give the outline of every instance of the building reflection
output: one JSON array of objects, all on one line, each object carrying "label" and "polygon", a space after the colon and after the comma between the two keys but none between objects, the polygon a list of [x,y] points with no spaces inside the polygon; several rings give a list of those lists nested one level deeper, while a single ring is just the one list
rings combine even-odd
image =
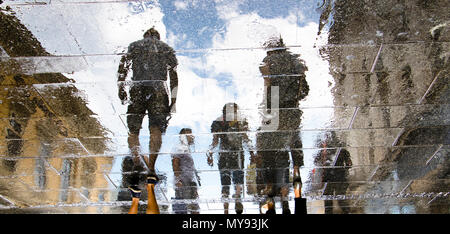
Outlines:
[{"label": "building reflection", "polygon": [[[330,64],[330,70],[335,82],[333,93],[335,106],[359,106],[358,116],[365,119],[365,125],[357,127],[372,128],[382,127],[386,128],[401,127],[401,131],[392,145],[392,150],[374,150],[370,148],[359,150],[360,154],[352,156],[355,165],[380,165],[374,169],[365,173],[369,181],[392,181],[390,186],[364,185],[354,190],[379,193],[404,192],[418,193],[439,191],[448,170],[448,152],[441,146],[449,143],[448,125],[445,123],[449,113],[442,115],[437,109],[417,110],[415,105],[421,105],[435,103],[448,103],[449,92],[448,87],[449,62],[448,57],[448,27],[441,23],[449,9],[446,1],[425,1],[383,2],[375,1],[324,1],[321,19],[326,20],[332,17],[333,22],[329,29],[328,40],[329,44],[322,50],[322,55],[327,58]],[[363,207],[357,212],[368,213],[382,213],[403,210],[380,204],[381,200],[374,199],[366,201],[350,201],[356,207]],[[412,210],[418,213],[448,213],[448,204],[441,206],[436,200],[428,204],[416,203]],[[408,199],[395,199],[390,202],[400,207],[415,203]],[[349,146],[356,145],[359,139],[350,133],[343,141]],[[434,149],[429,153],[406,146],[431,145]],[[368,111],[367,105],[382,106],[374,111]],[[392,106],[406,106],[398,112]],[[337,119],[344,117],[344,113],[336,112]],[[375,142],[377,137],[370,134],[371,141]],[[430,180],[435,182],[420,183],[421,180]],[[439,159],[432,155],[441,152]],[[426,163],[431,158],[436,162]]]},{"label": "building reflection", "polygon": [[[2,134],[0,173],[4,179],[0,181],[2,189],[2,196],[14,204],[8,204],[18,207],[31,207],[42,204],[54,205],[60,203],[95,202],[108,195],[89,188],[107,187],[108,183],[100,171],[111,167],[112,159],[108,158],[89,157],[90,154],[103,154],[106,149],[106,131],[93,115],[86,102],[79,96],[79,90],[69,83],[73,81],[59,73],[36,74],[32,75],[12,74],[4,65],[0,69],[0,92],[1,98],[0,111]],[[12,15],[0,11],[0,21],[3,26],[0,38],[0,43],[4,55],[13,57],[28,56],[44,56],[49,55],[33,35]],[[80,208],[70,212],[96,212],[99,210],[88,210]],[[102,140],[90,140],[87,136],[103,137]]]}]

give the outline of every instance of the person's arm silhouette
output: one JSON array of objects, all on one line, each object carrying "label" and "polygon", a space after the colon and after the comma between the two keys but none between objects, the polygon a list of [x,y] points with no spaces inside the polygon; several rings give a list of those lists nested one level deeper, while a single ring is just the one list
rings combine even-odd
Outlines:
[{"label": "person's arm silhouette", "polygon": [[216,148],[217,147],[219,142],[219,138],[217,134],[214,134],[213,137],[213,141],[207,154],[207,159],[208,165],[212,167],[214,165],[213,154],[212,150]]},{"label": "person's arm silhouette", "polygon": [[176,111],[176,104],[178,85],[178,76],[177,71],[176,69],[178,64],[177,59],[175,53],[171,48],[168,54],[168,70],[170,82],[171,98],[170,111],[173,113],[177,112]]},{"label": "person's arm silhouette", "polygon": [[125,81],[128,74],[128,72],[130,68],[131,62],[128,57],[127,54],[124,54],[121,58],[119,65],[118,72],[118,87],[119,91],[118,95],[123,105],[124,104],[125,104],[127,100],[127,94],[125,88]]}]

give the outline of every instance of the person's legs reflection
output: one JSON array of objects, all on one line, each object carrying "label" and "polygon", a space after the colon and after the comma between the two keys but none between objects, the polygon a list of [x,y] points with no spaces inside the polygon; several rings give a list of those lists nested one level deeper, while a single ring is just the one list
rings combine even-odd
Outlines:
[{"label": "person's legs reflection", "polygon": [[291,212],[289,208],[288,198],[289,188],[289,168],[285,167],[287,168],[279,168],[275,169],[275,176],[274,180],[276,183],[274,193],[279,194],[281,199],[282,207],[282,213],[285,214],[290,214]]},{"label": "person's legs reflection", "polygon": [[131,154],[134,162],[137,163],[140,161],[138,159],[139,155],[139,149],[140,145],[139,140],[139,135],[134,133],[130,133],[128,136],[128,144],[130,151]]},{"label": "person's legs reflection", "polygon": [[243,212],[243,206],[241,201],[242,185],[240,184],[236,184],[235,187],[235,192],[234,196],[235,200],[235,208],[236,214],[242,214]]},{"label": "person's legs reflection", "polygon": [[[147,178],[147,190],[148,198],[147,203],[148,201],[147,207],[146,214],[158,214],[160,213],[158,205],[156,199],[154,190],[156,185],[159,179],[155,176],[150,176],[148,177]],[[139,205],[140,197],[142,192],[139,188],[137,184],[137,180],[139,180],[138,176],[139,178],[138,172],[133,172],[130,179],[129,179],[132,185],[130,185],[129,190],[131,194],[132,198],[132,204],[129,210],[128,214],[137,214]]]},{"label": "person's legs reflection", "polygon": [[[323,194],[326,195],[334,195],[335,187],[335,183],[333,182],[328,182],[324,185],[326,186]],[[333,206],[333,200],[325,200],[324,204],[325,208],[325,214],[332,214],[333,212],[334,207]]]},{"label": "person's legs reflection", "polygon": [[[127,201],[130,193],[132,198],[132,203],[131,207],[128,212],[130,214],[136,214],[138,211],[139,200],[141,195],[140,182],[145,178],[143,172],[145,172],[143,165],[139,160],[134,160],[139,157],[128,156],[123,159],[122,165],[122,185],[124,188],[128,188],[128,193],[126,196]],[[123,196],[125,200],[125,194],[121,196],[119,192],[119,198]]]},{"label": "person's legs reflection", "polygon": [[130,190],[132,194],[132,204],[128,213],[129,214],[137,214],[138,212],[139,203],[141,192],[141,191],[135,189],[130,187]]},{"label": "person's legs reflection", "polygon": [[[174,213],[177,214],[187,214],[187,204],[184,202],[177,201],[176,203],[172,204],[172,208]],[[180,185],[175,185],[175,199],[178,200],[182,200],[186,198],[185,194],[186,192],[186,186]]]},{"label": "person's legs reflection", "polygon": [[[230,192],[229,193],[230,188],[230,187],[231,186],[222,184],[222,198],[224,199],[228,199]],[[224,203],[224,214],[228,214],[229,204],[226,200]]]},{"label": "person's legs reflection", "polygon": [[[342,211],[342,213],[346,214],[350,213],[350,209],[349,207],[348,200],[342,199],[343,200],[338,200],[338,204]],[[343,195],[345,195],[348,187],[349,185],[349,183],[343,182],[336,189],[336,194]]]},{"label": "person's legs reflection", "polygon": [[129,132],[128,139],[128,145],[130,150],[133,157],[139,157],[139,135],[141,127],[142,122],[145,115],[146,110],[143,104],[143,100],[137,95],[143,87],[137,86],[133,86],[130,90],[131,100],[130,98],[131,103],[129,105],[127,109],[127,124]]},{"label": "person's legs reflection", "polygon": [[[136,214],[138,213],[138,209],[140,197],[142,192],[139,188],[140,170],[139,165],[131,161],[132,165],[129,172],[128,170],[129,175],[124,176],[124,178],[129,185],[128,190],[130,191],[132,198],[132,204],[128,213],[131,214]],[[123,162],[126,163],[126,161]]]},{"label": "person's legs reflection", "polygon": [[148,202],[147,207],[146,214],[160,214],[160,212],[156,199],[154,190],[156,185],[158,181],[158,178],[155,176],[150,176],[147,178],[147,182]]},{"label": "person's legs reflection", "polygon": [[280,196],[282,205],[282,210],[283,214],[290,214],[288,199],[289,187],[289,153],[286,151],[265,151],[263,155],[264,165],[266,189],[265,193],[270,197]]},{"label": "person's legs reflection", "polygon": [[224,214],[228,214],[229,204],[228,202],[224,202]]},{"label": "person's legs reflection", "polygon": [[[192,181],[184,185],[179,187],[175,187],[175,199],[177,200],[192,199],[190,200],[197,199],[198,199],[197,185],[198,184]],[[172,205],[173,211],[176,214],[199,214],[200,207],[199,206],[197,202],[193,202],[193,201],[188,203],[184,201],[177,201],[176,203]]]},{"label": "person's legs reflection", "polygon": [[150,152],[148,162],[149,171],[149,175],[156,176],[155,170],[155,166],[159,151],[161,147],[162,143],[162,134],[165,133],[168,123],[170,115],[169,103],[167,93],[162,90],[164,89],[152,89],[150,98],[148,101],[147,112],[148,110],[149,128],[150,133],[149,148]]},{"label": "person's legs reflection", "polygon": [[[219,158],[218,167],[220,172],[220,176],[222,188],[222,192],[221,190],[223,200],[224,199],[228,199],[230,193],[231,177],[231,173],[229,169],[228,162],[230,155],[228,154],[220,154]],[[228,202],[224,202],[224,214],[228,214],[229,203]]]},{"label": "person's legs reflection", "polygon": [[275,202],[273,196],[273,194],[269,194],[265,202],[261,203],[260,204],[260,213],[263,214],[276,214],[275,206]]},{"label": "person's legs reflection", "polygon": [[147,207],[146,214],[160,214],[159,208],[156,200],[154,191],[155,187],[155,184],[149,184],[147,185],[148,197],[148,202]]},{"label": "person's legs reflection", "polygon": [[[188,198],[193,199],[198,199],[197,183],[193,182],[191,182],[189,188],[188,186],[188,191],[189,193]],[[187,207],[191,214],[200,214],[200,208],[197,202],[194,202],[189,204],[188,203]]]},{"label": "person's legs reflection", "polygon": [[294,168],[294,180],[293,182],[294,194],[295,208],[294,213],[297,214],[307,214],[307,211],[306,198],[302,198],[301,195],[302,182],[300,177],[300,173],[298,168]]},{"label": "person's legs reflection", "polygon": [[285,214],[291,214],[291,212],[289,206],[288,199],[289,187],[285,185],[281,187],[281,195],[282,209],[282,213]]},{"label": "person's legs reflection", "polygon": [[150,148],[150,152],[148,161],[149,175],[155,175],[155,165],[158,155],[158,153],[161,147],[162,143],[162,133],[159,126],[150,126],[150,142],[149,144]]},{"label": "person's legs reflection", "polygon": [[243,212],[243,206],[241,200],[242,193],[242,189],[244,182],[244,172],[242,169],[240,165],[244,165],[244,155],[241,155],[235,158],[237,165],[234,165],[233,168],[234,169],[232,174],[233,178],[232,179],[235,186],[235,193],[233,196],[235,199],[235,210],[236,214],[242,214]]},{"label": "person's legs reflection", "polygon": [[130,209],[128,213],[129,214],[136,214],[138,213],[139,199],[140,198],[134,198],[133,196],[132,200],[132,204]]}]

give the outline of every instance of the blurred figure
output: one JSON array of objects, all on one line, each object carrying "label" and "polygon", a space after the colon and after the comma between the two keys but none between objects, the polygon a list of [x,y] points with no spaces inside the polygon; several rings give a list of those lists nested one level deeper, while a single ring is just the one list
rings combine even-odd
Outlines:
[{"label": "blurred figure", "polygon": [[[174,174],[175,190],[175,199],[179,200],[188,199],[197,199],[198,197],[197,186],[201,185],[200,184],[200,179],[195,168],[194,161],[191,155],[191,148],[194,144],[194,137],[192,134],[192,130],[188,128],[183,128],[180,132],[180,144],[171,152],[175,152],[172,155],[172,165]],[[191,214],[199,214],[199,206],[197,202],[188,204],[184,202],[179,203],[173,203],[173,209],[174,213],[179,214],[187,214],[189,210]],[[197,179],[198,185],[196,182]]]},{"label": "blurred figure", "polygon": [[[129,103],[127,113],[127,123],[129,130],[128,144],[135,162],[139,163],[144,160],[150,176],[155,177],[156,175],[154,167],[162,142],[161,136],[166,130],[170,117],[170,113],[174,108],[176,100],[176,90],[178,83],[178,79],[176,69],[177,65],[177,61],[174,50],[164,42],[160,41],[160,36],[157,30],[152,28],[145,32],[143,39],[132,43],[129,45],[127,54],[123,55],[120,62],[118,71],[119,97],[123,104]],[[144,116],[147,112],[149,120],[150,140],[150,156],[142,158],[139,152],[139,134]],[[129,101],[125,87],[125,80],[131,67],[133,75],[131,78],[132,82],[129,92],[130,96]],[[169,106],[169,93],[167,89],[167,74],[169,72],[171,93],[171,102]]]},{"label": "blurred figure", "polygon": [[[267,51],[267,55],[263,60],[260,70],[263,76],[265,89],[263,107],[265,111],[261,128],[257,136],[258,159],[260,171],[258,181],[261,184],[265,184],[264,191],[260,191],[260,193],[273,196],[281,195],[283,213],[287,214],[291,213],[288,204],[287,197],[289,190],[289,155],[290,153],[294,166],[294,180],[301,182],[299,169],[303,164],[303,158],[302,143],[298,132],[297,131],[301,121],[302,112],[299,108],[299,101],[305,98],[309,92],[309,87],[305,79],[307,68],[303,60],[299,59],[299,55],[291,54],[286,48],[281,37],[268,40],[265,44]],[[273,100],[277,101],[278,98],[278,103],[273,103]],[[273,93],[277,88],[278,92]]]},{"label": "blurred figure", "polygon": [[[222,114],[217,120],[213,121],[211,127],[211,131],[213,134],[213,139],[207,158],[208,164],[212,167],[214,163],[213,160],[213,150],[219,146],[220,153],[219,151],[218,167],[220,171],[222,190],[222,198],[229,198],[231,181],[235,186],[235,193],[233,197],[236,198],[235,209],[237,214],[241,214],[243,211],[243,206],[240,200],[244,181],[244,147],[249,151],[252,159],[254,156],[250,140],[245,132],[248,131],[248,124],[246,120],[241,118],[238,113],[238,105],[235,103],[228,103],[223,107]],[[224,213],[228,215],[228,202],[224,202]]]},{"label": "blurred figure", "polygon": [[[325,183],[325,187],[323,195],[345,195],[349,185],[348,180],[349,170],[352,165],[350,154],[346,149],[340,148],[341,144],[333,133],[331,136],[329,136],[321,143],[323,148],[320,153],[316,158],[314,162],[316,166],[324,167],[321,172],[322,176],[322,182]],[[349,213],[350,211],[347,200],[338,200],[338,203],[343,213]],[[325,200],[325,213],[328,214],[333,213],[333,200]],[[332,147],[340,147],[338,148],[327,148],[327,146]]]}]

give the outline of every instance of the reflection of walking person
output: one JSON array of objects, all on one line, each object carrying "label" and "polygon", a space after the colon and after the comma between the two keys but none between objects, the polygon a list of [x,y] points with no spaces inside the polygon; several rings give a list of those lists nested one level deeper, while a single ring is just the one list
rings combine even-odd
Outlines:
[{"label": "reflection of walking person", "polygon": [[[345,149],[341,149],[335,161],[336,161],[334,165],[337,168],[329,168],[324,171],[323,178],[323,182],[326,182],[325,189],[323,195],[345,195],[349,184],[347,179],[349,172],[350,167],[352,166],[352,162],[350,157],[350,153]],[[346,214],[351,212],[350,211],[347,200],[338,200],[339,207],[341,208],[342,212]],[[333,213],[333,200],[325,200],[325,213]]]},{"label": "reflection of walking person", "polygon": [[[223,107],[222,116],[213,122],[211,126],[211,132],[214,133],[212,143],[210,147],[210,151],[207,156],[209,165],[213,166],[212,150],[218,146],[222,152],[219,153],[218,167],[220,172],[220,176],[222,188],[222,198],[229,198],[231,181],[235,186],[235,193],[234,198],[236,198],[235,209],[237,214],[241,214],[243,211],[243,206],[240,200],[244,179],[244,156],[243,147],[246,147],[250,152],[251,157],[254,158],[253,153],[249,138],[245,132],[248,131],[248,125],[246,121],[238,116],[238,105],[234,103],[228,103]],[[228,215],[228,202],[224,202],[224,213]]]},{"label": "reflection of walking person", "polygon": [[[132,66],[133,75],[131,79],[133,81],[129,91],[130,95],[129,104],[127,112],[127,123],[129,130],[128,144],[132,154],[135,157],[140,157],[138,150],[139,148],[139,134],[144,116],[148,112],[150,136],[150,157],[145,159],[148,167],[149,173],[155,177],[154,167],[158,153],[162,143],[161,134],[165,132],[170,116],[170,112],[174,107],[176,99],[176,90],[178,83],[177,73],[176,71],[177,61],[174,50],[164,42],[160,41],[159,33],[152,27],[144,35],[144,39],[131,43],[128,48],[128,53],[122,57],[120,63],[118,71],[119,91],[119,97],[124,105],[127,101],[127,95],[124,82],[127,76],[130,66]],[[169,73],[170,81],[170,87],[172,92],[171,103],[169,106],[169,96],[166,83],[167,77],[167,73]]]},{"label": "reflection of walking person", "polygon": [[[314,163],[316,165],[324,168],[322,172],[322,177],[321,179],[325,187],[322,195],[345,195],[349,185],[348,179],[349,171],[352,166],[352,162],[350,154],[345,148],[327,148],[327,144],[336,147],[340,147],[343,145],[333,132],[332,134],[327,135],[325,140],[321,141],[320,143],[323,148],[316,157]],[[347,200],[338,200],[337,202],[343,213],[350,213],[350,209]],[[333,213],[334,208],[333,205],[333,200],[325,200],[325,213],[328,214]]]},{"label": "reflection of walking person", "polygon": [[[160,40],[160,36],[157,30],[152,28],[145,32],[143,39],[134,42],[129,45],[127,54],[122,56],[119,66],[118,72],[119,94],[122,104],[129,103],[127,113],[127,123],[129,131],[128,142],[132,158],[131,174],[128,182],[133,196],[140,193],[139,186],[139,169],[146,168],[148,175],[148,179],[157,181],[157,179],[154,166],[162,143],[162,134],[166,130],[170,116],[170,112],[175,105],[176,97],[176,88],[178,84],[177,72],[176,71],[177,61],[174,50],[165,43]],[[144,116],[148,113],[150,136],[150,153],[149,157],[142,157],[139,152],[139,134]],[[133,74],[131,78],[132,82],[129,92],[130,96],[129,101],[125,89],[125,81],[129,71],[131,65]],[[169,106],[169,95],[166,82],[167,78],[167,73],[169,73],[170,81],[170,86],[172,93],[171,103]],[[154,185],[147,186],[150,197],[153,193]]]},{"label": "reflection of walking person", "polygon": [[[175,189],[175,200],[196,199],[198,198],[197,186],[200,185],[200,178],[197,173],[191,153],[190,147],[194,145],[194,137],[192,134],[192,130],[188,128],[183,128],[180,132],[180,143],[172,152],[172,163],[174,175]],[[189,204],[183,201],[173,203],[173,211],[177,214],[186,214],[189,212],[192,214],[199,214],[199,205],[195,202],[189,202]]]},{"label": "reflection of walking person", "polygon": [[[282,203],[283,213],[290,213],[287,197],[289,190],[289,154],[293,162],[295,179],[301,182],[299,169],[303,164],[303,159],[302,142],[298,132],[301,120],[302,112],[299,108],[299,102],[307,96],[309,92],[309,87],[306,81],[305,74],[307,68],[303,61],[299,56],[288,51],[283,42],[282,38],[273,38],[264,43],[267,50],[267,55],[263,60],[260,70],[264,80],[264,85],[266,90],[264,94],[264,102],[267,115],[263,116],[263,122],[260,130],[269,130],[258,133],[257,138],[258,160],[262,169],[259,174],[258,183],[266,184],[264,193],[270,196],[276,196],[280,195]],[[279,96],[272,92],[272,88],[278,88],[278,92]],[[271,102],[278,99],[278,103]]]}]

